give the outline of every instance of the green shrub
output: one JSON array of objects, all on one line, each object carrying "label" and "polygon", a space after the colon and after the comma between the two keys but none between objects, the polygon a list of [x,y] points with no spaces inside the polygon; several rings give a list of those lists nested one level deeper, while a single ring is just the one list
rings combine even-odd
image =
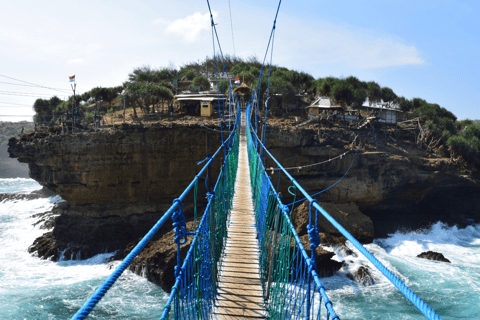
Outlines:
[{"label": "green shrub", "polygon": [[85,116],[85,121],[88,122],[92,122],[93,120],[93,112],[87,112]]}]

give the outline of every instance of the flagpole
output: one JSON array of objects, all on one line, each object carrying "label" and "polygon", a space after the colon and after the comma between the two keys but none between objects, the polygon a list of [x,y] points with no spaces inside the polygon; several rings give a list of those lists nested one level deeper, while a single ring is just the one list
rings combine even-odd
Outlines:
[{"label": "flagpole", "polygon": [[74,77],[74,82],[73,86],[71,83],[72,91],[73,89],[74,99],[72,109],[72,122],[73,120],[72,129],[72,133],[73,133],[75,126],[75,121],[76,121],[75,117],[75,113],[77,108],[76,107],[76,88],[75,75]]}]

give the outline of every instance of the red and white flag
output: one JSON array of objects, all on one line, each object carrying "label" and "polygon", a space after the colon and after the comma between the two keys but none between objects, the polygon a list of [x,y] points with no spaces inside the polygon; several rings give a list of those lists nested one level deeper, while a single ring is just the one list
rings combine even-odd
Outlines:
[{"label": "red and white flag", "polygon": [[236,78],[234,84],[240,84],[240,78]]},{"label": "red and white flag", "polygon": [[75,75],[71,76],[69,76],[69,81],[71,82],[75,82]]}]

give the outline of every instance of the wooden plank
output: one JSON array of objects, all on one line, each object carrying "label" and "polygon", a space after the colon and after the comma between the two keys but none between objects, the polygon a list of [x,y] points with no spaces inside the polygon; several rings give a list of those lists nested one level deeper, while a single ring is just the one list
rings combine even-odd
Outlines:
[{"label": "wooden plank", "polygon": [[226,244],[231,246],[246,247],[254,247],[259,248],[258,242],[247,242],[231,240],[229,242],[228,240]]},{"label": "wooden plank", "polygon": [[233,234],[229,233],[227,237],[227,242],[228,240],[228,239],[232,239],[245,240],[254,241],[258,242],[258,241],[255,235],[247,234],[248,233],[242,234]]},{"label": "wooden plank", "polygon": [[238,263],[244,263],[244,261],[251,261],[247,263],[250,264],[255,264],[259,263],[258,257],[254,254],[242,252],[238,252],[234,253],[225,253],[223,257],[224,261],[229,261],[243,260],[240,262],[235,262]]},{"label": "wooden plank", "polygon": [[220,314],[216,314],[218,315],[212,315],[212,319],[215,320],[252,320],[256,319],[258,320],[259,318],[239,316],[226,315]]},{"label": "wooden plank", "polygon": [[251,296],[241,295],[221,294],[220,294],[216,296],[218,300],[238,301],[241,302],[249,302],[259,304],[263,304],[263,297]]},{"label": "wooden plank", "polygon": [[259,264],[257,262],[256,264],[252,263],[248,264],[238,263],[229,263],[227,266],[229,267],[250,269],[259,268]]},{"label": "wooden plank", "polygon": [[228,277],[222,276],[219,278],[219,282],[241,283],[246,284],[261,285],[261,283],[260,279],[256,279],[237,277]]},{"label": "wooden plank", "polygon": [[256,259],[243,259],[234,257],[230,257],[226,256],[228,257],[224,257],[224,261],[223,265],[225,265],[225,262],[244,263],[249,264],[254,263],[258,263],[258,258]]},{"label": "wooden plank", "polygon": [[220,300],[216,305],[217,307],[238,308],[254,310],[263,310],[265,309],[263,304],[259,304],[250,302],[234,301],[224,300]]},{"label": "wooden plank", "polygon": [[245,290],[241,290],[232,288],[218,288],[217,291],[217,293],[221,295],[222,294],[232,295],[241,296],[250,296],[263,298],[263,292],[261,291],[251,291],[245,292]]},{"label": "wooden plank", "polygon": [[[258,260],[256,259],[258,256],[259,252],[257,249],[251,250],[245,250],[245,248],[229,248],[224,251],[224,255],[226,256],[237,255],[241,255],[243,256],[248,255],[255,260]],[[259,262],[257,261],[253,262],[250,264],[256,264]],[[246,248],[249,249],[251,248]]]},{"label": "wooden plank", "polygon": [[267,314],[265,310],[254,310],[248,309],[232,308],[218,307],[214,307],[213,309],[213,313],[216,314],[220,314],[236,316],[244,316],[258,318],[264,318],[268,315]]},{"label": "wooden plank", "polygon": [[259,268],[255,267],[254,268],[236,267],[231,266],[227,264],[222,264],[220,271],[227,272],[236,272],[240,273],[257,274],[258,276],[259,272]]},{"label": "wooden plank", "polygon": [[249,284],[233,283],[227,282],[222,282],[218,283],[218,285],[219,288],[231,288],[239,290],[243,290],[247,292],[252,291],[256,291],[263,292],[262,286],[261,285]]},{"label": "wooden plank", "polygon": [[[240,251],[249,252],[254,251],[252,252],[258,253],[259,251],[259,247],[257,246],[249,245],[241,246],[237,246],[233,244],[229,243],[228,242],[225,246],[225,251],[229,250],[230,251],[235,251],[239,250]],[[258,255],[255,255],[255,257],[258,257]]]},{"label": "wooden plank", "polygon": [[260,279],[260,275],[258,273],[256,274],[241,272],[235,271],[237,272],[228,271],[224,271],[220,270],[219,273],[219,275],[229,277],[238,277],[256,279]]}]

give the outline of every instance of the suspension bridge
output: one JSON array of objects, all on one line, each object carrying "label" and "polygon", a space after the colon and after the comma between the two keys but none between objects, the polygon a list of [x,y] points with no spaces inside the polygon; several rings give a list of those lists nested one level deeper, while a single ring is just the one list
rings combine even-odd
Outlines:
[{"label": "suspension bridge", "polygon": [[[250,121],[253,112],[250,103],[244,112],[238,107],[236,122],[229,136],[201,170],[181,195],[164,215],[71,319],[85,319],[122,273],[166,221],[172,217],[178,251],[175,272],[175,283],[159,319],[340,319],[316,270],[315,249],[320,243],[317,227],[318,214],[322,214],[379,270],[384,274],[427,319],[441,319],[435,312],[390,271],[324,210],[319,205],[288,173],[269,152],[257,135]],[[310,202],[310,218],[308,228],[311,256],[303,246],[290,219],[290,207],[283,204],[265,169],[260,150],[269,155],[292,183]],[[195,230],[187,232],[185,218],[182,212],[182,202],[190,191],[197,188],[199,179],[222,150],[225,156],[222,168],[213,190],[207,193],[208,204],[201,218],[195,216]],[[181,259],[180,246],[186,242],[189,236],[194,237],[185,258]]]},{"label": "suspension bridge", "polygon": [[[220,103],[218,107],[222,143],[213,156],[197,163],[207,162],[179,197],[144,237],[76,313],[71,319],[85,319],[160,228],[171,218],[173,223],[177,248],[177,263],[174,273],[175,281],[166,304],[159,312],[159,319],[217,319],[221,320],[254,319],[340,319],[317,272],[315,250],[320,244],[317,221],[320,213],[361,253],[428,319],[441,319],[435,312],[321,207],[271,154],[265,146],[265,142],[268,107],[268,98],[265,103],[265,119],[263,129],[258,131],[261,81],[266,58],[270,49],[271,54],[266,93],[269,96],[274,37],[281,0],[278,6],[258,82],[253,95],[245,107],[240,105],[239,99],[233,95],[235,109],[228,112],[229,116],[234,112],[237,116],[232,128],[228,121],[229,135],[224,139],[223,126],[227,126],[225,119],[225,104]],[[277,189],[272,183],[265,169],[264,160],[267,155],[277,166],[276,171],[290,181],[292,187],[309,201],[309,223],[307,227],[310,243],[309,248],[304,248],[290,218],[295,201],[289,205],[283,204]],[[195,204],[194,221],[194,230],[188,231],[182,209],[182,202],[193,189],[196,198],[199,181],[218,154],[224,154],[221,170],[213,190],[208,190],[206,195],[208,202],[203,214],[198,218]],[[207,0],[211,21],[217,92],[219,92],[218,83],[217,56],[221,61],[223,57],[209,1]],[[185,258],[181,257],[180,246],[186,243],[188,237],[193,237]],[[219,56],[214,51],[218,42]],[[222,70],[226,72],[225,63]],[[335,186],[340,180],[328,188]]]}]

